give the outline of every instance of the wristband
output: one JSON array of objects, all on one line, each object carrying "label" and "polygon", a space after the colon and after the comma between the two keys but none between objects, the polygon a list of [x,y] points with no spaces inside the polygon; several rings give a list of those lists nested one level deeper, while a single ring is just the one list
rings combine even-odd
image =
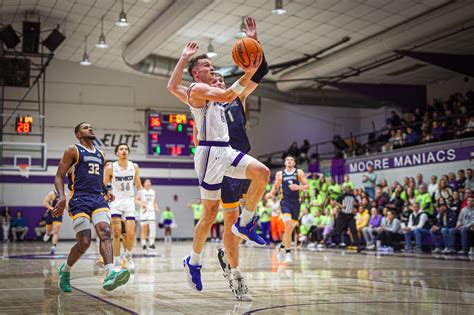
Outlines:
[{"label": "wristband", "polygon": [[237,94],[238,95],[242,94],[245,89],[245,86],[241,86],[239,82],[240,81],[237,81],[233,83],[231,87],[231,90]]}]

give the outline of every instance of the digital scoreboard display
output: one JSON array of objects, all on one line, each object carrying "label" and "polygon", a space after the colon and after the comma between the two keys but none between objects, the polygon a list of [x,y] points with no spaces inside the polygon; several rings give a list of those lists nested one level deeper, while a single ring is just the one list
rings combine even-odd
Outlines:
[{"label": "digital scoreboard display", "polygon": [[193,156],[195,152],[193,133],[194,120],[190,114],[174,113],[166,113],[150,112],[152,111],[146,113],[147,137],[147,155],[151,157],[166,156],[182,156],[186,157]]},{"label": "digital scoreboard display", "polygon": [[29,116],[20,116],[16,117],[16,124],[15,129],[18,134],[30,134],[32,130],[32,128],[33,118]]}]

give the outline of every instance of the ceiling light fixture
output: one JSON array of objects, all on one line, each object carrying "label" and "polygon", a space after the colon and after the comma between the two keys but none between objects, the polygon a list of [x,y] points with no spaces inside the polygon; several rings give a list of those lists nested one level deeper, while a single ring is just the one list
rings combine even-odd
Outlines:
[{"label": "ceiling light fixture", "polygon": [[246,30],[245,17],[242,17],[242,21],[240,25],[240,29],[236,36],[237,38],[241,39],[246,37]]},{"label": "ceiling light fixture", "polygon": [[104,16],[102,16],[101,19],[101,34],[100,34],[98,43],[94,46],[98,48],[105,49],[109,47],[110,46],[106,43],[106,39],[104,33],[104,25],[103,27],[104,20]]},{"label": "ceiling light fixture", "polygon": [[288,10],[283,9],[283,0],[275,0],[275,9],[274,9],[270,12],[275,15],[282,15],[288,12],[286,11]]},{"label": "ceiling light fixture", "polygon": [[81,60],[80,65],[84,66],[88,66],[92,65],[92,63],[89,59],[89,56],[87,52],[87,36],[85,36],[85,47],[82,62]]},{"label": "ceiling light fixture", "polygon": [[210,58],[213,58],[217,56],[217,54],[214,50],[214,48],[212,44],[212,39],[210,39],[209,42],[207,53],[206,55]]},{"label": "ceiling light fixture", "polygon": [[126,15],[124,7],[124,1],[126,0],[122,0],[122,11],[120,12],[118,21],[115,22],[115,25],[119,27],[127,27],[129,24],[127,19],[127,15]]}]

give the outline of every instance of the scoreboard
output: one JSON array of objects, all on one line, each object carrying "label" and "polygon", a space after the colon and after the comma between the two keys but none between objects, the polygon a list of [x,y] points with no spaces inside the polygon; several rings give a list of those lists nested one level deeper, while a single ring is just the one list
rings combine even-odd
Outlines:
[{"label": "scoreboard", "polygon": [[163,113],[148,111],[146,114],[147,136],[147,156],[151,157],[168,156],[178,156],[189,157],[194,155],[195,151],[193,133],[194,120],[190,114],[174,113]]}]

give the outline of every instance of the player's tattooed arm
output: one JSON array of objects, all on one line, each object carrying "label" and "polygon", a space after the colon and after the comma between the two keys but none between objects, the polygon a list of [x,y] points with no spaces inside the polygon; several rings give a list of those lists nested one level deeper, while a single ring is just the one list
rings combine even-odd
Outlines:
[{"label": "player's tattooed arm", "polygon": [[68,147],[64,153],[62,158],[58,166],[57,172],[54,179],[54,184],[55,188],[58,194],[59,199],[56,205],[52,211],[52,215],[55,217],[62,217],[63,213],[66,206],[66,198],[64,188],[64,178],[71,167],[77,158],[77,148],[73,145]]}]

